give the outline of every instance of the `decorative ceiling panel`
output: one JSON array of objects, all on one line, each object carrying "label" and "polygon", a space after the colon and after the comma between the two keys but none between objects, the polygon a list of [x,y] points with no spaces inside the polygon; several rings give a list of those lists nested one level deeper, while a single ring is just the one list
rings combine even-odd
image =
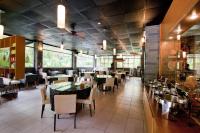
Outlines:
[{"label": "decorative ceiling panel", "polygon": [[[94,53],[112,53],[112,49],[116,46],[131,51],[130,47],[134,43],[138,43],[140,39],[144,25],[153,25],[161,23],[172,1],[172,0],[103,0],[63,0],[62,2],[66,7],[66,25],[68,29],[72,29],[70,27],[71,23],[76,23],[75,31],[80,32],[84,32],[85,37],[82,39],[77,36],[73,36],[69,32],[56,28],[57,10],[57,6],[61,1],[59,0],[0,0],[0,8],[6,12],[2,16],[2,23],[5,27],[5,33],[10,35],[14,34],[18,34],[24,36],[28,39],[36,40],[38,39],[48,44],[59,46],[61,39],[61,34],[63,34],[64,40],[66,44],[65,48],[70,49],[70,48],[77,49],[84,49],[92,48]],[[108,41],[109,50],[105,51],[99,51],[100,48],[104,39]],[[146,10],[146,17],[144,21],[144,6]],[[102,24],[98,24],[99,21]]]}]

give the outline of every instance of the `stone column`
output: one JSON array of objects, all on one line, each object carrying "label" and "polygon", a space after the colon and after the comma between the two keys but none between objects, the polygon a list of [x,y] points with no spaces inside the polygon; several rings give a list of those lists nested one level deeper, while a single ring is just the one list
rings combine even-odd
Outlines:
[{"label": "stone column", "polygon": [[159,55],[160,39],[160,27],[159,25],[155,25],[153,26],[147,26],[145,27],[146,35],[145,52],[145,62],[144,77],[144,81],[147,81],[151,79],[157,78],[157,76],[159,72]]}]

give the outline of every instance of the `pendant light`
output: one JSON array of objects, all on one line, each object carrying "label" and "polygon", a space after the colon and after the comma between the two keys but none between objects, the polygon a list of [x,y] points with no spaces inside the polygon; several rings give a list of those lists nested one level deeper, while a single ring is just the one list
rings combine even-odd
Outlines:
[{"label": "pendant light", "polygon": [[182,51],[182,57],[185,58],[187,57],[187,52],[186,51]]},{"label": "pendant light", "polygon": [[105,40],[103,40],[103,50],[106,50],[107,46],[107,41]]},{"label": "pendant light", "polygon": [[60,46],[60,49],[63,50],[64,48],[63,41]]},{"label": "pendant light", "polygon": [[177,40],[180,40],[181,39],[181,35],[177,35]]},{"label": "pendant light", "polygon": [[[65,28],[65,6],[63,4],[59,4],[57,7],[57,27],[60,28]],[[61,1],[62,3],[62,0]]]},{"label": "pendant light", "polygon": [[0,35],[2,38],[4,31],[4,27],[1,23],[1,14],[5,12],[1,10],[0,11]]},{"label": "pendant light", "polygon": [[116,48],[113,48],[113,55],[116,55]]}]

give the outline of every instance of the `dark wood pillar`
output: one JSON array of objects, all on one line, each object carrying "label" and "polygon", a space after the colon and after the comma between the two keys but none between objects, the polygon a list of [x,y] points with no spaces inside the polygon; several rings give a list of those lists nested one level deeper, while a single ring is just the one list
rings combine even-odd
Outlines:
[{"label": "dark wood pillar", "polygon": [[34,67],[35,65],[35,71],[38,72],[38,68],[43,67],[43,43],[41,42],[35,42],[34,48],[35,52],[34,51],[35,56],[34,60],[35,59],[34,63],[35,61]]}]

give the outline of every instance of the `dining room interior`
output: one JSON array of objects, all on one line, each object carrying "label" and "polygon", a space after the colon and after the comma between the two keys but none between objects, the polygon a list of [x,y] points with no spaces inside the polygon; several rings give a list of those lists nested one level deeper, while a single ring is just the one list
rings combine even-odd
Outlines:
[{"label": "dining room interior", "polygon": [[200,0],[151,0],[33,0],[0,0],[0,133],[49,133],[53,132],[64,133],[175,133],[200,133],[200,11]]}]

